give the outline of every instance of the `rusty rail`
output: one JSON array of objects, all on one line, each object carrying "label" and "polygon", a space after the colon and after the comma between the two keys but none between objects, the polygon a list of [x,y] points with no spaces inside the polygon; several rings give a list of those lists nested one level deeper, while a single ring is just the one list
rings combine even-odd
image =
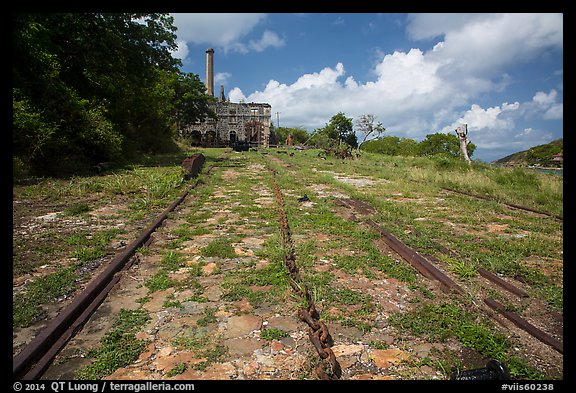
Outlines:
[{"label": "rusty rail", "polygon": [[[333,341],[326,325],[320,320],[320,316],[313,301],[312,297],[307,287],[301,280],[299,270],[296,264],[294,248],[289,227],[288,221],[284,207],[284,202],[282,192],[273,178],[272,183],[275,192],[278,205],[279,221],[283,243],[287,250],[283,258],[286,267],[289,273],[289,281],[294,291],[305,297],[308,307],[299,310],[299,318],[309,326],[309,337],[317,352],[321,359],[320,364],[316,366],[315,371],[318,377],[323,380],[340,379],[342,372],[341,367],[335,356],[331,348]],[[331,371],[331,375],[328,375],[325,370],[328,365]]]},{"label": "rusty rail", "polygon": [[520,328],[524,330],[544,343],[551,346],[559,352],[563,354],[563,343],[557,339],[533,325],[518,315],[505,309],[504,305],[490,298],[486,298],[483,302],[491,308],[497,311]]},{"label": "rusty rail", "polygon": [[438,280],[442,285],[442,289],[448,292],[455,291],[460,293],[464,293],[463,289],[458,284],[428,261],[428,260],[414,250],[407,246],[394,236],[372,220],[368,218],[365,222],[381,234],[383,238],[390,247],[404,259],[408,262],[422,274],[426,277]]},{"label": "rusty rail", "polygon": [[114,285],[119,279],[117,273],[124,269],[138,247],[144,245],[149,239],[152,233],[161,225],[168,215],[172,211],[185,199],[190,190],[198,183],[194,183],[185,190],[164,212],[160,214],[150,226],[120,254],[111,261],[108,266],[96,279],[89,283],[83,291],[74,297],[73,301],[34,338],[23,350],[13,357],[13,377],[17,379],[37,379],[46,369],[57,354],[84,324],[105,298]]},{"label": "rusty rail", "polygon": [[492,201],[503,204],[503,205],[517,209],[531,212],[551,217],[559,221],[563,221],[563,217],[555,214],[526,207],[509,203],[502,202],[492,198],[482,195],[472,193],[464,191],[454,189],[446,187],[442,187],[442,189],[451,192],[469,196],[480,199]]},{"label": "rusty rail", "polygon": [[[479,267],[477,272],[483,277],[504,289],[520,297],[529,297],[528,293],[521,289],[516,287],[515,286],[499,277],[495,274],[483,268]],[[457,253],[451,250],[444,246],[440,246],[439,248],[442,253],[458,258],[461,258]]]},{"label": "rusty rail", "polygon": [[478,268],[479,274],[485,278],[495,283],[503,288],[508,291],[520,297],[529,297],[529,294],[521,289],[516,287],[494,274],[482,268]]}]

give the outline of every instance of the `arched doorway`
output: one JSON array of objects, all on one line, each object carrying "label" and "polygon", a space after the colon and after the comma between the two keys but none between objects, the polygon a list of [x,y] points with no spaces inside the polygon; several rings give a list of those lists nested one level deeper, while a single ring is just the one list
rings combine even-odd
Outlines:
[{"label": "arched doorway", "polygon": [[217,147],[217,139],[216,132],[214,131],[209,131],[206,133],[205,140],[205,147]]},{"label": "arched doorway", "polygon": [[245,130],[246,140],[252,145],[260,146],[261,136],[261,132],[263,129],[263,125],[258,121],[253,120],[246,123],[245,126]]},{"label": "arched doorway", "polygon": [[190,142],[191,146],[196,147],[201,147],[202,145],[202,135],[200,131],[196,130],[195,130],[190,133]]}]

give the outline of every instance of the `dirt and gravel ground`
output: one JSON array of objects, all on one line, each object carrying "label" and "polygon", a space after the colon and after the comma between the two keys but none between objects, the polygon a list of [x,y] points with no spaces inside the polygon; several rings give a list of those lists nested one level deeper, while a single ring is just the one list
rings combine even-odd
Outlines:
[{"label": "dirt and gravel ground", "polygon": [[[232,153],[221,167],[216,168],[176,209],[154,234],[152,243],[138,254],[138,261],[127,271],[97,311],[57,357],[42,378],[50,380],[73,380],[76,371],[92,362],[89,353],[111,327],[121,309],[145,309],[151,318],[135,338],[147,341],[147,347],[133,363],[118,369],[104,378],[157,380],[164,379],[316,379],[313,370],[319,358],[308,337],[308,326],[297,317],[302,301],[288,285],[278,287],[271,278],[281,262],[270,249],[281,248],[276,201],[267,164],[271,161],[288,173],[293,172],[295,184],[299,182],[297,170],[275,155],[263,155],[257,160],[250,160],[246,154]],[[322,231],[294,227],[293,239],[298,251],[297,262],[309,277],[330,277],[333,293],[343,296],[336,301],[316,299],[320,317],[327,325],[333,341],[332,349],[342,369],[342,379],[447,379],[443,365],[458,360],[467,367],[483,367],[488,360],[454,340],[433,342],[389,326],[389,315],[405,312],[424,302],[446,303],[452,295],[443,291],[437,282],[420,276],[413,285],[391,277],[375,267],[364,266],[356,272],[335,263],[335,255],[363,258],[365,251],[342,241],[340,233],[329,226],[341,220],[361,227],[364,212],[334,203],[334,198],[348,198],[346,190],[330,184],[305,183],[309,201],[299,203],[301,184],[292,189],[284,184],[282,191],[294,214],[306,216],[323,207],[337,219],[331,219]],[[89,218],[53,219],[65,206],[30,205],[24,200],[14,200],[14,236],[33,241],[47,231],[67,232],[83,227],[89,229],[118,227],[126,230],[109,247],[117,253],[138,236],[147,220],[126,225],[122,218],[130,201],[118,199],[90,212]],[[519,354],[551,378],[563,378],[563,355],[528,334],[480,303],[484,295],[500,290],[481,278],[460,284],[474,297],[479,312],[493,317],[499,327],[516,343]],[[509,298],[523,308],[532,323],[562,338],[562,320],[535,298],[530,302]],[[169,273],[173,287],[152,292],[144,284],[161,270],[167,249],[182,255],[183,261],[178,269]],[[15,354],[70,300],[65,298],[45,311],[44,318],[29,328],[15,328],[12,336]],[[35,277],[58,268],[58,261],[47,261],[31,272],[12,278],[15,294]],[[206,256],[204,249],[218,239],[230,239],[233,256]],[[333,173],[336,180],[362,188],[376,187],[380,180]],[[375,241],[379,251],[401,264],[407,263],[380,241]],[[349,315],[370,318],[370,326],[349,324]],[[285,332],[283,337],[265,338],[265,330]],[[95,277],[107,263],[104,259],[92,266]],[[174,246],[184,228],[195,232]],[[495,223],[491,231],[504,230]],[[399,195],[396,202],[404,203]]]}]

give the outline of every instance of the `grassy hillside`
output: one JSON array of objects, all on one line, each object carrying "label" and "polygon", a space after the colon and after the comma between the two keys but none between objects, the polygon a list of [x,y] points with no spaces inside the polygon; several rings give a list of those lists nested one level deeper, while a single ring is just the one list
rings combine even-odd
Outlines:
[{"label": "grassy hillside", "polygon": [[[556,316],[563,313],[563,220],[508,206],[512,203],[563,217],[563,177],[520,168],[508,168],[444,157],[404,157],[363,152],[357,159],[339,159],[318,149],[274,149],[234,152],[229,149],[195,149],[171,155],[143,156],[139,164],[106,170],[98,175],[68,178],[42,178],[33,183],[13,186],[13,348],[20,347],[38,332],[38,325],[55,317],[55,311],[107,266],[107,261],[129,244],[193,182],[182,181],[181,160],[199,151],[206,156],[206,163],[185,201],[155,233],[152,244],[138,251],[138,269],[123,276],[122,288],[108,304],[131,304],[136,312],[121,316],[123,333],[132,332],[133,323],[147,320],[158,332],[146,336],[159,342],[142,345],[133,334],[129,346],[115,324],[104,334],[101,348],[92,352],[95,332],[85,327],[91,336],[76,339],[68,354],[53,362],[70,371],[96,357],[76,378],[99,378],[120,366],[137,375],[185,378],[189,371],[197,380],[243,362],[248,356],[257,365],[249,378],[264,377],[309,378],[317,358],[312,343],[300,340],[298,309],[308,302],[292,290],[283,261],[288,247],[283,243],[279,225],[279,205],[274,185],[278,184],[300,274],[338,347],[357,352],[340,356],[344,376],[404,379],[446,379],[454,371],[484,366],[489,358],[505,363],[514,379],[561,379],[563,375],[562,355],[527,334],[519,334],[494,319],[482,300],[490,297],[547,332],[560,331]],[[393,253],[381,235],[363,222],[368,218],[432,261],[463,288],[464,294],[445,293],[437,283],[418,273],[409,262]],[[234,350],[236,342],[220,336],[219,325],[227,329],[237,320],[279,318],[297,327],[279,331],[263,329],[257,336],[243,335],[246,355]],[[159,350],[170,344],[170,359],[185,359],[173,356],[192,356],[201,363],[173,363],[173,370],[155,371],[158,357],[134,363],[143,347]],[[515,297],[480,276],[480,267],[528,291],[529,297]],[[266,335],[290,333],[293,340],[292,354],[273,351]],[[380,358],[392,353],[410,356],[409,360],[381,367]],[[341,203],[354,200],[370,205],[373,211],[365,214]],[[78,353],[93,353],[79,361]]]},{"label": "grassy hillside", "polygon": [[563,152],[563,137],[547,144],[536,146],[524,151],[518,152],[495,161],[493,163],[501,165],[512,166],[520,166],[537,165],[547,167],[557,167],[563,164],[552,161],[554,155]]}]

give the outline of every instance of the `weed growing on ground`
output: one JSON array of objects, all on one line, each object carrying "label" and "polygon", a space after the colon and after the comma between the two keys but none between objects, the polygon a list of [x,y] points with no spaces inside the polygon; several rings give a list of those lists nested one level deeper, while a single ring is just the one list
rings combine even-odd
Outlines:
[{"label": "weed growing on ground", "polygon": [[130,310],[122,309],[116,321],[109,332],[100,340],[101,347],[92,351],[87,356],[94,359],[92,363],[79,369],[76,373],[75,377],[79,380],[98,380],[119,368],[127,365],[134,361],[146,347],[146,340],[135,339],[135,335],[139,330],[150,318],[146,311],[142,309]]}]

